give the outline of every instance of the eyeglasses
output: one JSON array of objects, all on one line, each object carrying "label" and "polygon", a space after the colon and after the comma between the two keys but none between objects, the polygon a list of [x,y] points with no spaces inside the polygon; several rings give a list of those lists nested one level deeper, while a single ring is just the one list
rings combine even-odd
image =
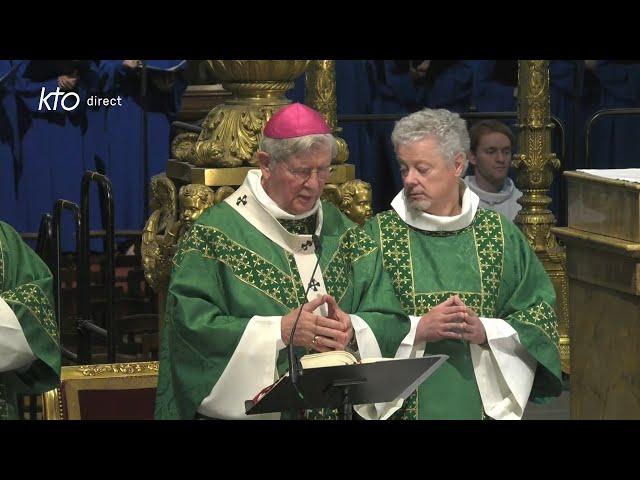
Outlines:
[{"label": "eyeglasses", "polygon": [[318,179],[322,181],[326,181],[330,177],[331,173],[336,169],[332,166],[313,169],[307,168],[293,169],[291,168],[283,162],[281,162],[283,166],[301,182],[303,183],[309,180],[309,179],[314,172],[318,174]]}]

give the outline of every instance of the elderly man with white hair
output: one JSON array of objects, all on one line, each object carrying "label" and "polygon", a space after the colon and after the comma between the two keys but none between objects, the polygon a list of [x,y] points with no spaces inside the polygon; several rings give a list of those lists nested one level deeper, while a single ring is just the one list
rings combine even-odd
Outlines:
[{"label": "elderly man with white hair", "polygon": [[479,208],[479,198],[461,179],[466,169],[469,138],[465,122],[459,115],[445,110],[425,109],[405,117],[396,123],[392,137],[404,187],[391,203],[391,210],[379,214],[366,224],[365,229],[378,244],[382,252],[382,260],[405,312],[410,316],[414,338],[412,355],[445,354],[450,358],[410,396],[395,416],[406,419],[521,419],[528,400],[544,402],[561,393],[561,377],[554,289],[539,260],[519,229],[499,213]]},{"label": "elderly man with white hair", "polygon": [[395,296],[391,283],[383,271],[379,248],[366,233],[330,204],[320,201],[325,182],[329,179],[336,150],[336,141],[322,115],[296,102],[276,112],[266,124],[258,155],[261,169],[250,171],[241,187],[223,202],[205,211],[181,241],[179,245],[169,286],[161,349],[156,411],[157,419],[190,419],[197,417],[228,419],[279,418],[280,414],[245,415],[245,403],[287,370],[287,346],[296,317],[300,314],[292,342],[298,358],[307,351],[343,350],[350,344],[356,344],[361,357],[393,357],[410,329],[410,322]]}]

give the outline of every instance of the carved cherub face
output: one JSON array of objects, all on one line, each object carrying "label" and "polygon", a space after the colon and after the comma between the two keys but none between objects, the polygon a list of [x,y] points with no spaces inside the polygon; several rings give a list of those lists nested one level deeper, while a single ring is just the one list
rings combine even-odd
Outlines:
[{"label": "carved cherub face", "polygon": [[353,194],[345,192],[344,205],[344,213],[353,221],[361,225],[363,225],[372,215],[372,192],[368,185],[364,183],[358,183],[355,187]]},{"label": "carved cherub face", "polygon": [[201,215],[203,211],[211,205],[213,201],[213,193],[199,188],[188,188],[192,185],[189,185],[182,190],[180,195],[181,205],[181,213],[180,217],[183,222],[192,223]]},{"label": "carved cherub face", "polygon": [[181,220],[191,223],[195,221],[206,207],[206,205],[197,197],[187,197],[181,214]]}]

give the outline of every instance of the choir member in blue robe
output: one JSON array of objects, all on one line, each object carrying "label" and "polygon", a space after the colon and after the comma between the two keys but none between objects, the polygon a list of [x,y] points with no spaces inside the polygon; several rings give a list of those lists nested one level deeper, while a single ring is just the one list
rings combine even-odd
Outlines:
[{"label": "choir member in blue robe", "polygon": [[20,229],[22,225],[18,225],[16,183],[21,166],[20,143],[16,98],[15,95],[15,74],[18,62],[7,60],[0,60],[0,219]]},{"label": "choir member in blue robe", "polygon": [[518,80],[517,60],[472,60],[467,62],[473,72],[472,103],[476,111],[483,112],[491,112],[516,111],[516,91]]},{"label": "choir member in blue robe", "polygon": [[435,109],[441,108],[457,112],[464,112],[470,109],[473,79],[473,70],[467,61],[445,60],[428,60],[416,65],[415,69],[419,71],[420,65],[426,68],[423,82],[426,86],[422,90],[426,95],[425,99],[419,102],[421,107],[425,106]]},{"label": "choir member in blue robe", "polygon": [[[592,130],[592,137],[590,143],[590,168],[636,168],[640,166],[640,143],[636,142],[640,129],[640,116],[620,116],[618,117],[606,117],[597,121]],[[621,108],[631,108],[640,106],[640,61],[634,60],[605,60],[596,62],[593,72],[598,82],[599,102],[591,107],[590,113],[598,109]]]},{"label": "choir member in blue robe", "polygon": [[[411,74],[409,60],[367,60],[366,65],[371,98],[371,114],[392,114],[405,115],[418,109],[420,101],[426,97],[425,85],[415,79]],[[367,166],[363,168],[363,179],[385,179],[385,182],[373,181],[373,205],[374,213],[383,210],[391,201],[397,191],[402,185],[402,180],[395,164],[395,153],[389,138],[394,125],[394,121],[376,121],[369,124],[371,140],[374,154]]]},{"label": "choir member in blue robe", "polygon": [[[144,62],[146,66],[146,86],[142,84],[142,62],[138,60],[101,60],[99,67],[102,90],[107,97],[119,99],[118,105],[106,107],[105,126],[107,138],[104,168],[113,185],[115,202],[115,230],[141,230],[144,224],[145,203],[149,200],[143,196],[152,176],[165,171],[170,154],[170,123],[176,119],[187,84],[182,75],[186,70],[186,61],[174,60],[148,60]],[[146,121],[146,144],[147,178],[144,178],[144,140],[143,126]],[[146,93],[143,98],[143,87]]]},{"label": "choir member in blue robe", "polygon": [[[16,87],[22,120],[29,123],[22,139],[22,169],[17,185],[18,214],[24,219],[23,229],[29,232],[37,232],[42,215],[52,211],[56,200],[65,199],[79,204],[81,179],[85,169],[94,169],[94,165],[86,163],[84,152],[83,136],[86,131],[86,119],[87,81],[91,67],[90,61],[50,60],[32,60],[21,62],[17,72]],[[64,215],[62,245],[63,251],[74,250],[75,244],[71,215]],[[59,91],[58,97],[48,96]]]}]

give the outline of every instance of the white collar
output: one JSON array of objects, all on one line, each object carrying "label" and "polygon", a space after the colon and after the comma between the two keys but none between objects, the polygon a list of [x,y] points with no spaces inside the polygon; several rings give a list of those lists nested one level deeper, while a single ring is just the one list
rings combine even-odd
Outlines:
[{"label": "white collar", "polygon": [[404,196],[404,189],[398,193],[390,205],[402,219],[406,223],[418,229],[428,231],[456,231],[467,227],[472,223],[479,205],[479,198],[470,188],[466,188],[465,182],[459,181],[460,188],[464,188],[464,193],[462,197],[461,214],[454,216],[439,216],[420,211],[410,207]]},{"label": "white collar", "polygon": [[510,177],[506,177],[502,189],[498,192],[488,192],[482,189],[477,183],[475,176],[467,176],[464,180],[468,187],[475,193],[485,202],[490,205],[498,204],[510,199],[515,194],[515,186]]},{"label": "white collar", "polygon": [[318,199],[312,209],[307,212],[301,214],[295,215],[288,213],[280,208],[272,198],[267,193],[264,189],[261,183],[262,173],[260,169],[251,169],[247,174],[244,182],[251,191],[259,203],[276,219],[299,220],[307,218],[317,212],[321,205],[321,201]]}]

